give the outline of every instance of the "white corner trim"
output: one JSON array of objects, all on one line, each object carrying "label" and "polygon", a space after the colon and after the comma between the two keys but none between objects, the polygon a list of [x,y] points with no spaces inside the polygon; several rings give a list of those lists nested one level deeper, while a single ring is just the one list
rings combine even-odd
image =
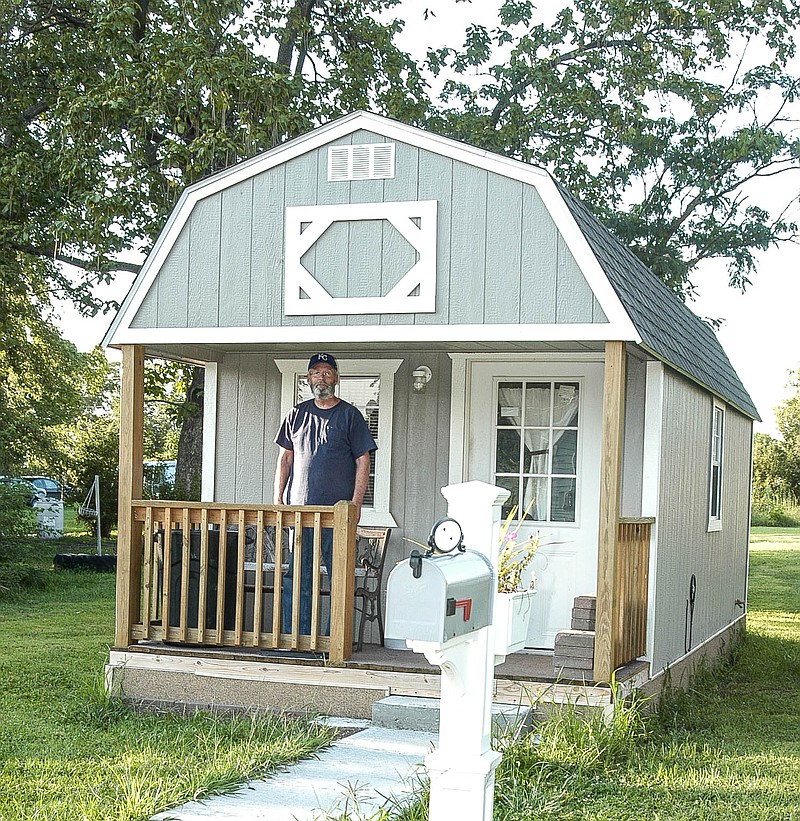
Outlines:
[{"label": "white corner trim", "polygon": [[454,485],[464,481],[465,436],[469,428],[469,421],[466,417],[467,411],[468,379],[467,356],[449,354],[452,361],[451,376],[450,431],[448,485]]},{"label": "white corner trim", "polygon": [[201,493],[201,502],[215,502],[216,451],[217,419],[218,367],[217,362],[207,362],[205,366],[202,448]]},{"label": "white corner trim", "polygon": [[[288,315],[372,314],[379,313],[431,313],[435,311],[436,271],[437,201],[415,201],[409,202],[364,203],[286,207],[284,290],[284,312]],[[301,259],[334,222],[352,222],[382,219],[390,223],[418,253],[418,260],[387,294],[364,297],[332,297],[302,264]]]}]

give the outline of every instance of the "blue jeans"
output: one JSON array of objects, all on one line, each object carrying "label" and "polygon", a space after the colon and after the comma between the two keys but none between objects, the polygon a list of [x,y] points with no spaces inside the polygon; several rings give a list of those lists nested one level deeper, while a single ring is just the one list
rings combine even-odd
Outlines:
[{"label": "blue jeans", "polygon": [[[310,635],[311,629],[312,580],[313,572],[313,528],[303,528],[302,537],[299,624],[298,634]],[[290,555],[289,568],[282,578],[281,617],[281,632],[291,633],[293,585],[294,557]],[[321,560],[328,572],[328,581],[332,579],[332,564],[333,532],[332,528],[322,528],[321,533]],[[329,616],[320,631],[320,635],[329,635],[330,621]]]}]

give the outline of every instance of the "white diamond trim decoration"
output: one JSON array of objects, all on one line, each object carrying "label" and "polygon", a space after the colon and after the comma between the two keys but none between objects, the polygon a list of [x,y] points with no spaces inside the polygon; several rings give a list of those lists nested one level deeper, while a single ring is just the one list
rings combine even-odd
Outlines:
[{"label": "white diamond trim decoration", "polygon": [[[412,202],[370,203],[286,207],[284,291],[284,314],[289,315],[424,313],[435,313],[436,279],[437,201],[416,201]],[[387,294],[364,297],[333,297],[301,263],[302,258],[334,222],[364,221],[387,220],[417,252],[418,260]],[[376,284],[381,279],[376,271]]]}]

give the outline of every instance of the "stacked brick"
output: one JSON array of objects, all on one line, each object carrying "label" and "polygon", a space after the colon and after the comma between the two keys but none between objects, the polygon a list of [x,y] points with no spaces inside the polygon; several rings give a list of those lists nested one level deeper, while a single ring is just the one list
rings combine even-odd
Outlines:
[{"label": "stacked brick", "polygon": [[592,677],[595,638],[596,596],[579,596],[574,599],[572,612],[571,629],[559,632],[555,637],[554,658],[554,672],[561,680],[590,681]]}]

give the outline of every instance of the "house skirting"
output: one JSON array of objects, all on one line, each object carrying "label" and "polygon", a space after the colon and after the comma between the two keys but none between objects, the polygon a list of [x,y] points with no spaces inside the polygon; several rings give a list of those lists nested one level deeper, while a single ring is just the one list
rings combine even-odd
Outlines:
[{"label": "house skirting", "polygon": [[[128,650],[111,650],[106,668],[106,686],[110,693],[138,706],[173,710],[250,711],[312,712],[318,714],[371,720],[373,703],[390,695],[439,698],[441,677],[437,674],[316,665],[248,659],[218,658],[182,653]],[[555,703],[570,703],[580,707],[608,709],[612,696],[609,687],[562,683],[495,679],[494,701],[499,704],[551,706]]]},{"label": "house skirting", "polygon": [[640,695],[651,698],[656,703],[662,694],[672,689],[687,689],[700,668],[713,669],[729,658],[734,649],[743,637],[746,625],[746,615],[742,614],[739,618],[699,645],[655,674],[647,682],[640,682],[637,688]]}]

